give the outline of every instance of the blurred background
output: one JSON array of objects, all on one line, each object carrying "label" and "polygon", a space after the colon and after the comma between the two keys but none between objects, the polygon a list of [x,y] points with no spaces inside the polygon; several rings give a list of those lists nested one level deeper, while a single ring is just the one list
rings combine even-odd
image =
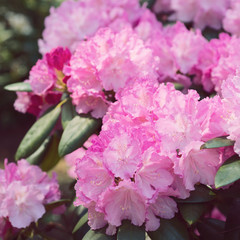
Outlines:
[{"label": "blurred background", "polygon": [[11,83],[22,81],[28,78],[28,75],[31,68],[41,56],[38,52],[37,40],[41,37],[44,26],[44,20],[47,15],[49,15],[49,10],[51,6],[57,6],[64,0],[0,0],[0,160],[7,158],[12,161],[17,148],[21,140],[36,118],[29,114],[22,114],[15,111],[13,105],[17,95],[13,92],[8,92],[3,89],[4,86]]}]

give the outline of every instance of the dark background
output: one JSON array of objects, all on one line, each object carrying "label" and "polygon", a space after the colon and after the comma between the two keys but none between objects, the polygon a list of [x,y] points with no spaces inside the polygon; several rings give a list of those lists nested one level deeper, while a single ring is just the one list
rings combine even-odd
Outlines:
[{"label": "dark background", "polygon": [[62,0],[0,0],[0,161],[7,157],[10,161],[14,160],[14,155],[19,144],[24,135],[35,120],[35,117],[29,114],[23,114],[15,111],[13,105],[17,95],[13,92],[4,91],[3,87],[8,84],[21,81],[27,79],[31,68],[41,56],[38,52],[37,40],[41,37],[44,26],[44,19],[49,13],[50,6],[58,6]]}]

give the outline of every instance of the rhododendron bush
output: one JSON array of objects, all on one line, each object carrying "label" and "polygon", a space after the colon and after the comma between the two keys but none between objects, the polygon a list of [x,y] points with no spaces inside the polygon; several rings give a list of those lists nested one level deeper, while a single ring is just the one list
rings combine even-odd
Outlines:
[{"label": "rhododendron bush", "polygon": [[[59,7],[50,9],[50,14],[46,19],[42,37],[39,41],[39,52],[43,55],[31,69],[28,80],[5,86],[6,90],[15,91],[18,96],[13,106],[18,112],[36,115],[36,121],[26,134],[19,145],[15,157],[16,163],[5,161],[4,169],[0,169],[0,236],[4,239],[106,239],[159,239],[163,240],[212,239],[239,239],[240,233],[240,40],[240,0],[207,1],[193,0],[188,1],[172,0],[141,1],[135,0],[66,0]],[[69,187],[72,194],[68,199],[62,199],[55,172],[51,177],[46,174],[61,161],[65,161],[69,167],[67,171],[73,182]],[[62,233],[57,236],[52,234],[56,229]]]}]

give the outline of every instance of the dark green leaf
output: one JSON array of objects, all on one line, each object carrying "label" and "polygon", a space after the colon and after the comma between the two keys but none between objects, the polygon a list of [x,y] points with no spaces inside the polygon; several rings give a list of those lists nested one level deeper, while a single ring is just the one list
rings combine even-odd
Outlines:
[{"label": "dark green leaf", "polygon": [[197,228],[200,234],[200,239],[203,240],[212,240],[214,239],[219,240],[223,240],[224,236],[223,231],[224,233],[224,228],[225,224],[224,222],[216,219],[205,219],[205,220],[200,222],[197,224]]},{"label": "dark green leaf", "polygon": [[190,225],[191,225],[197,221],[205,212],[207,208],[207,207],[206,203],[182,203],[184,204],[179,204],[179,209],[182,216],[186,222]]},{"label": "dark green leaf", "polygon": [[42,161],[50,143],[50,141],[51,137],[49,137],[51,136],[47,137],[38,149],[31,155],[26,159],[30,164],[36,165],[40,165]]},{"label": "dark green leaf", "polygon": [[46,204],[45,203],[45,207],[46,211],[50,211],[54,209],[70,202],[72,200],[66,199],[62,199],[57,201],[56,201]]},{"label": "dark green leaf", "polygon": [[186,199],[176,199],[177,202],[182,203],[202,203],[212,201],[215,197],[215,195],[207,186],[203,185],[196,185],[195,188],[195,190],[190,193],[190,197]]},{"label": "dark green leaf", "polygon": [[61,120],[63,129],[65,129],[68,123],[77,115],[74,107],[72,104],[71,99],[68,99],[66,103],[63,105],[61,115]]},{"label": "dark green leaf", "polygon": [[62,157],[66,155],[83,146],[83,145],[88,138],[99,129],[101,125],[101,121],[95,119],[77,116],[76,116],[69,122],[63,133],[62,137],[60,141],[59,147],[58,149],[60,157]]},{"label": "dark green leaf", "polygon": [[175,218],[169,220],[163,219],[160,220],[160,228],[156,231],[152,232],[148,232],[149,237],[153,240],[189,240],[189,237],[188,232],[186,227],[180,220],[175,217]]},{"label": "dark green leaf", "polygon": [[147,3],[147,7],[151,9],[154,5],[156,0],[140,0],[140,4],[142,5],[146,3]]},{"label": "dark green leaf", "polygon": [[46,114],[36,121],[24,137],[19,146],[17,150],[15,158],[18,160],[22,158],[26,158],[32,154],[32,153],[38,149],[43,142],[48,136],[54,127],[57,121],[61,111],[61,109],[60,105],[56,107],[53,110]]},{"label": "dark green leaf", "polygon": [[229,212],[228,211],[224,232],[224,240],[239,240],[240,238],[240,198],[235,198],[231,204],[231,206]]},{"label": "dark green leaf", "polygon": [[228,159],[219,169],[215,177],[215,187],[218,188],[227,185],[236,181],[240,179],[240,157],[235,155],[234,156]]},{"label": "dark green leaf", "polygon": [[219,138],[215,138],[210,140],[206,142],[201,147],[201,149],[208,149],[217,148],[229,146],[233,146],[235,142],[231,140],[226,138],[227,137],[217,137]]},{"label": "dark green leaf", "polygon": [[117,240],[145,240],[145,232],[143,228],[133,225],[128,221],[124,221],[122,225],[120,227],[118,231],[117,238]]},{"label": "dark green leaf", "polygon": [[97,231],[89,230],[85,236],[84,236],[82,240],[114,240],[115,238],[115,237],[107,235],[102,231]]},{"label": "dark green leaf", "polygon": [[173,83],[176,90],[180,90],[180,91],[184,89],[184,85],[180,83]]},{"label": "dark green leaf", "polygon": [[60,139],[57,134],[54,134],[51,139],[51,141],[49,145],[42,161],[40,165],[41,169],[44,171],[48,171],[52,169],[52,168],[56,166],[60,159],[59,155],[58,154],[58,147]]},{"label": "dark green leaf", "polygon": [[26,82],[18,82],[20,83],[16,83],[10,84],[4,87],[5,90],[19,92],[32,92],[32,89],[30,84]]},{"label": "dark green leaf", "polygon": [[77,224],[75,226],[72,233],[74,234],[76,232],[85,224],[87,223],[88,219],[88,213],[89,212],[85,213],[83,217],[81,217]]}]

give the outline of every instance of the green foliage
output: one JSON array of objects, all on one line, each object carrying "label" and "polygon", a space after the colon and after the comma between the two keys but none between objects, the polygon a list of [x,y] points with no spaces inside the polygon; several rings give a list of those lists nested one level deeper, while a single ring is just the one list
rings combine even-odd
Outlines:
[{"label": "green foliage", "polygon": [[61,120],[63,129],[65,129],[67,125],[77,114],[75,110],[75,108],[72,104],[72,100],[69,98],[65,104],[63,105],[61,115]]},{"label": "green foliage", "polygon": [[228,159],[219,169],[215,177],[215,187],[217,188],[225,186],[236,181],[240,179],[240,159],[238,155],[234,155],[234,156]]},{"label": "green foliage", "polygon": [[207,209],[207,206],[209,206],[205,203],[187,203],[189,204],[184,203],[183,204],[179,204],[179,209],[182,216],[185,221],[190,225],[191,225],[197,222],[202,215],[204,214]]},{"label": "green foliage", "polygon": [[134,225],[133,225],[128,221],[124,221],[120,227],[119,228],[117,236],[117,240],[124,240],[128,239],[135,240],[145,240],[145,232],[144,228],[138,227]]},{"label": "green foliage", "polygon": [[148,234],[152,240],[190,240],[188,232],[186,227],[184,223],[176,217],[174,218],[169,220],[165,219],[161,219],[160,222],[160,228],[156,231],[152,232],[148,232]]},{"label": "green foliage", "polygon": [[199,222],[197,226],[197,228],[200,234],[200,239],[203,240],[214,240],[212,239],[223,240],[224,238],[224,231],[225,223],[222,221],[215,219],[204,219],[204,221]]},{"label": "green foliage", "polygon": [[46,204],[45,207],[46,211],[50,211],[54,209],[70,202],[70,200],[68,199],[63,199],[56,201]]},{"label": "green foliage", "polygon": [[235,142],[226,138],[227,137],[218,137],[213,139],[212,139],[208,141],[200,147],[202,148],[200,149],[208,149],[217,148],[229,146],[233,146]]},{"label": "green foliage", "polygon": [[75,116],[68,124],[65,129],[62,135],[62,137],[60,141],[58,150],[60,157],[62,157],[72,152],[78,148],[82,147],[86,140],[99,129],[101,125],[101,121],[92,118],[86,117]]},{"label": "green foliage", "polygon": [[56,107],[51,111],[46,114],[36,121],[27,133],[21,142],[19,146],[15,156],[16,160],[20,160],[19,159],[28,157],[35,151],[40,147],[43,142],[48,136],[54,127],[59,117],[61,110],[61,105],[59,105]]},{"label": "green foliage", "polygon": [[84,236],[83,240],[113,240],[116,238],[112,236],[110,236],[105,234],[103,230],[99,231],[97,231],[89,230],[85,236]]},{"label": "green foliage", "polygon": [[10,84],[4,87],[5,90],[11,91],[28,92],[32,92],[32,89],[29,83],[23,82],[19,82],[21,83],[16,83]]},{"label": "green foliage", "polygon": [[85,213],[80,219],[76,225],[73,230],[73,234],[77,232],[83,225],[87,223],[88,219],[88,213]]},{"label": "green foliage", "polygon": [[215,198],[215,194],[211,189],[204,185],[196,185],[195,188],[195,190],[191,192],[190,197],[185,199],[174,199],[179,203],[202,203],[211,201]]}]

